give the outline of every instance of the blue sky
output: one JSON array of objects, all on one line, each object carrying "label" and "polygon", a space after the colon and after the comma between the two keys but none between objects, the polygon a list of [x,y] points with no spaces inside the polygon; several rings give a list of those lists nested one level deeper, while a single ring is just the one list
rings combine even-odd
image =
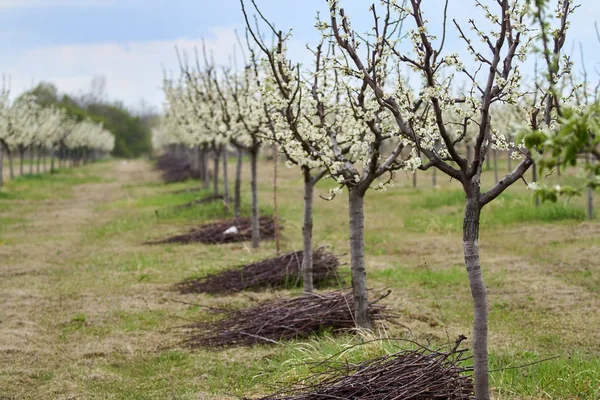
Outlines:
[{"label": "blue sky", "polygon": [[[244,25],[238,0],[0,0],[0,55],[0,73],[10,76],[13,93],[17,94],[42,80],[54,81],[62,91],[76,93],[87,90],[93,76],[103,75],[107,82],[106,90],[109,98],[122,100],[129,106],[137,106],[142,98],[151,106],[160,107],[163,98],[159,88],[163,65],[167,70],[177,68],[174,46],[190,50],[199,45],[203,37],[218,61],[226,62],[235,42],[234,29],[242,30]],[[306,59],[305,43],[314,41],[317,36],[313,27],[317,9],[325,14],[326,0],[256,0],[263,12],[281,28],[294,27],[294,43],[290,46],[300,59]],[[600,46],[595,37],[593,22],[600,19],[600,0],[580,0],[582,6],[574,18],[569,44],[582,42],[586,53],[586,64],[592,78],[599,79],[593,69],[600,69]],[[367,10],[370,3],[362,0],[342,0],[356,27],[362,27],[369,23]],[[451,15],[464,23],[473,13],[473,0],[450,0]],[[440,19],[443,0],[426,0],[432,8],[423,8],[434,27]],[[456,40],[449,40],[447,49],[458,50],[463,46]],[[453,37],[455,30],[451,27],[449,37]]]}]

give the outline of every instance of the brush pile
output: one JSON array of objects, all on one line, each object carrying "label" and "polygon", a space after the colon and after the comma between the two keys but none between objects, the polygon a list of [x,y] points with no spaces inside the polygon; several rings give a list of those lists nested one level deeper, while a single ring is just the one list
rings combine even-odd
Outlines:
[{"label": "brush pile", "polygon": [[158,157],[156,164],[156,168],[162,172],[162,180],[167,183],[172,183],[185,181],[191,178],[199,178],[199,174],[192,169],[190,163],[183,159],[171,155],[166,153]]},{"label": "brush pile", "polygon": [[[223,319],[211,322],[202,322],[187,326],[193,335],[183,343],[190,348],[206,347],[211,348],[238,346],[250,346],[258,344],[275,343],[279,341],[300,338],[305,338],[323,331],[337,332],[355,329],[355,323],[352,312],[354,307],[353,294],[342,291],[334,291],[324,294],[313,294],[291,299],[280,299],[261,303],[257,306],[241,310],[219,310],[226,315]],[[370,315],[373,322],[393,320],[394,316],[386,312],[385,306],[377,305],[378,300],[370,304]]]},{"label": "brush pile", "polygon": [[[162,239],[146,242],[146,244],[157,244],[180,243],[187,244],[191,243],[220,244],[239,242],[250,241],[252,237],[251,232],[251,219],[246,217],[234,219],[225,220],[209,223],[193,229],[189,232]],[[269,216],[262,216],[259,220],[261,240],[274,238],[275,234],[275,226],[273,217]]]},{"label": "brush pile", "polygon": [[[302,269],[303,251],[295,251],[276,257],[237,267],[215,274],[208,275],[202,278],[188,279],[176,285],[183,294],[192,293],[203,293],[220,294],[233,293],[248,290],[256,290],[268,288],[276,289],[297,287],[302,284]],[[316,288],[325,287],[338,282],[338,269],[340,262],[335,255],[324,248],[320,248],[313,253],[313,281]]]},{"label": "brush pile", "polygon": [[325,372],[317,372],[310,377],[314,384],[304,382],[272,395],[261,398],[260,400],[315,400],[348,399],[373,400],[387,399],[420,400],[440,399],[449,400],[461,400],[474,399],[473,378],[469,376],[470,368],[463,367],[462,362],[469,358],[465,355],[467,349],[457,349],[463,339],[463,335],[456,343],[456,347],[448,353],[421,348],[417,350],[404,350],[396,353],[375,358],[356,364],[338,361],[328,361],[318,364],[319,369]]}]

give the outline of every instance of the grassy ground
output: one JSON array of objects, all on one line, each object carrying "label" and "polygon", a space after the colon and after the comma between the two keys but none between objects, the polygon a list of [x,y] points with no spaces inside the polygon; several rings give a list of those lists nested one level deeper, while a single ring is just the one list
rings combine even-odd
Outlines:
[{"label": "grassy ground", "polygon": [[[212,399],[267,393],[275,382],[286,383],[309,373],[301,363],[331,355],[353,342],[352,337],[322,338],[273,346],[217,351],[188,351],[176,345],[183,337],[177,327],[205,317],[198,307],[180,302],[244,307],[250,298],[263,299],[291,295],[294,291],[254,293],[229,296],[179,295],[171,286],[179,281],[274,254],[273,243],[264,243],[259,251],[252,251],[247,243],[222,246],[181,245],[144,246],[143,241],[179,232],[204,221],[224,216],[219,203],[177,210],[172,207],[204,195],[191,192],[172,195],[172,191],[194,187],[198,183],[163,185],[149,163],[114,161],[43,176],[25,176],[7,184],[0,194],[0,389],[0,399]],[[534,208],[530,194],[519,184],[484,211],[480,244],[490,303],[490,345],[494,394],[497,399],[600,399],[600,345],[598,338],[600,296],[600,223],[586,222],[582,199]],[[410,177],[399,175],[396,186],[383,193],[369,192],[366,203],[366,247],[369,284],[375,289],[393,289],[387,304],[402,315],[401,326],[391,326],[386,334],[440,345],[463,333],[470,338],[471,299],[461,253],[461,188],[438,175],[438,188],[431,188],[431,175],[419,174],[419,187],[413,190]],[[316,200],[314,243],[328,244],[348,262],[347,209],[344,195],[331,202]],[[279,199],[284,225],[283,250],[301,248],[302,184],[297,170],[281,168]],[[271,212],[271,164],[260,166],[260,199],[263,212]],[[358,350],[354,357],[390,350],[388,345]],[[520,369],[509,368],[552,357],[557,358]],[[318,193],[327,194],[327,181],[318,187]],[[484,180],[489,186],[494,174],[487,172]],[[344,267],[345,280],[349,284],[349,271]]]}]

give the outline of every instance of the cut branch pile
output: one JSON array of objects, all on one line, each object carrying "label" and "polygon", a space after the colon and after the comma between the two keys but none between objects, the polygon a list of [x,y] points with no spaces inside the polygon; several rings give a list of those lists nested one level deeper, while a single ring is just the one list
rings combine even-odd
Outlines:
[{"label": "cut branch pile", "polygon": [[[288,340],[298,338],[303,338],[325,331],[337,332],[350,330],[355,328],[355,322],[352,313],[354,303],[352,294],[341,291],[335,291],[324,294],[313,294],[291,299],[280,299],[261,303],[257,306],[242,310],[219,310],[227,315],[221,320],[210,322],[202,322],[187,326],[191,330],[192,336],[183,343],[187,346],[193,348],[208,347],[251,346],[257,344],[276,343],[281,340]],[[385,307],[375,303],[385,296],[381,296],[378,300],[370,304],[369,312],[373,322],[389,320],[393,320],[394,316],[386,312]]]},{"label": "cut branch pile", "polygon": [[199,178],[199,174],[193,170],[188,162],[180,158],[174,157],[167,153],[158,157],[156,164],[156,168],[162,172],[162,178],[164,182],[168,183],[181,182],[193,178]]},{"label": "cut branch pile", "polygon": [[[234,219],[225,220],[209,223],[193,229],[187,233],[173,236],[168,238],[145,242],[147,244],[156,244],[179,243],[187,244],[199,242],[207,244],[218,244],[240,242],[251,240],[251,219],[246,217]],[[270,216],[264,216],[259,219],[261,240],[273,238],[275,233],[274,219]]]},{"label": "cut branch pile", "polygon": [[463,339],[463,335],[456,343],[456,347],[447,353],[423,348],[416,350],[404,350],[396,353],[375,358],[356,364],[337,361],[328,361],[317,364],[321,371],[324,367],[326,372],[316,372],[311,377],[315,384],[302,383],[265,397],[259,400],[315,400],[348,399],[373,400],[387,399],[420,400],[440,399],[449,400],[461,400],[474,399],[474,391],[473,380],[469,373],[471,368],[462,367],[462,363],[470,357],[466,356],[467,349],[457,349]]},{"label": "cut branch pile", "polygon": [[[300,286],[302,282],[302,269],[303,251],[295,251],[273,258],[227,270],[217,274],[213,274],[202,278],[189,279],[178,284],[179,290],[183,293],[209,293],[216,294],[231,293],[246,290],[269,288],[288,288]],[[338,282],[338,274],[339,260],[333,253],[327,252],[325,248],[321,248],[313,253],[313,281],[316,287],[323,287]]]}]

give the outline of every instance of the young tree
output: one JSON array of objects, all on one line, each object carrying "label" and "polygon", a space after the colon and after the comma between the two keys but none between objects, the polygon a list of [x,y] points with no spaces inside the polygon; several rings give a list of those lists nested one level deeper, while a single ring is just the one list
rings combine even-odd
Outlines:
[{"label": "young tree", "polygon": [[[368,313],[368,300],[364,254],[364,195],[373,184],[379,190],[392,181],[394,171],[401,169],[412,171],[418,167],[416,153],[404,154],[405,142],[398,137],[389,117],[365,84],[350,72],[344,58],[337,54],[322,40],[314,51],[315,62],[313,70],[307,72],[308,78],[304,79],[298,66],[286,58],[285,41],[289,37],[275,30],[267,20],[263,19],[278,39],[277,47],[269,48],[260,38],[260,33],[250,32],[266,57],[265,94],[278,112],[273,115],[277,138],[291,159],[296,159],[306,172],[311,168],[324,169],[340,186],[331,193],[338,194],[344,186],[348,189],[352,283],[355,306],[354,314],[358,328],[371,328],[370,317]],[[377,59],[374,65],[381,67],[375,72],[384,79],[391,72],[383,60]],[[375,184],[376,180],[386,173],[390,175],[388,181]],[[306,191],[312,193],[312,185]],[[386,147],[392,148],[387,154]]]},{"label": "young tree", "polygon": [[[442,37],[438,39],[430,33],[422,8],[423,0],[410,0],[407,7],[400,6],[394,1],[383,0],[383,17],[375,6],[370,7],[374,22],[374,38],[366,44],[366,54],[358,49],[360,41],[352,29],[349,18],[336,0],[327,0],[331,17],[325,29],[331,27],[336,44],[353,63],[352,74],[360,77],[372,91],[378,104],[392,115],[401,136],[422,156],[428,160],[420,169],[436,168],[461,183],[465,194],[465,211],[463,225],[464,257],[474,305],[473,346],[476,400],[490,399],[488,369],[488,308],[486,288],[481,268],[478,244],[481,210],[521,177],[533,163],[533,157],[527,149],[507,143],[505,135],[495,129],[490,110],[493,103],[521,104],[519,100],[525,95],[517,62],[525,61],[535,34],[528,25],[530,13],[529,2],[517,0],[497,0],[490,5],[476,1],[485,21],[468,20],[469,25],[483,45],[476,45],[457,21],[453,21],[459,36],[477,64],[471,69],[460,62],[457,55],[444,52],[447,22],[445,17]],[[568,17],[574,8],[569,0],[556,0],[558,27],[554,30],[552,57],[553,74],[537,83],[533,91],[537,93],[534,104],[526,110],[528,129],[533,132],[551,124],[558,99],[550,90],[561,71],[561,51],[565,41]],[[481,174],[488,148],[508,149],[522,153],[522,159],[517,167],[486,192],[481,189]],[[377,74],[377,60],[387,57],[395,64],[408,64],[422,79],[422,86],[416,92],[399,77],[391,90]],[[408,35],[412,41],[414,56],[399,49],[399,40],[388,34],[391,21],[405,19],[411,26]],[[467,127],[473,123],[478,128],[471,161],[464,157],[457,146],[465,139]],[[469,88],[458,96],[453,95],[448,88],[455,74],[459,74],[470,83]],[[443,113],[453,113],[464,121],[464,127],[459,129],[447,124]],[[456,106],[460,103],[466,104],[467,110]],[[442,144],[439,148],[434,147],[435,142]]]}]

